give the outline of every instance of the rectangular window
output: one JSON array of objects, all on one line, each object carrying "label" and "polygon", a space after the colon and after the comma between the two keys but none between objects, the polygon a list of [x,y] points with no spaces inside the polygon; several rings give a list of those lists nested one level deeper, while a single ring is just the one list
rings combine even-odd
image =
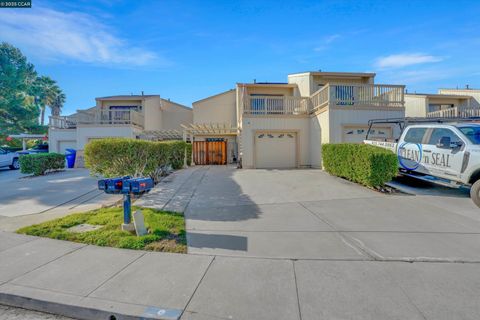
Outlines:
[{"label": "rectangular window", "polygon": [[409,128],[405,136],[404,141],[410,143],[422,143],[423,138],[427,130],[427,128]]},{"label": "rectangular window", "polygon": [[265,94],[250,94],[250,109],[252,110],[252,114],[265,114],[263,113],[272,114],[278,114],[283,113],[283,95]]},{"label": "rectangular window", "polygon": [[454,105],[452,104],[429,104],[429,112],[433,112],[443,110],[449,109],[454,107]]},{"label": "rectangular window", "polygon": [[441,141],[439,140],[443,137],[449,137],[451,142],[451,143],[455,144],[463,141],[453,132],[449,129],[443,128],[435,128],[432,133],[429,140],[428,144],[433,145],[435,145]]},{"label": "rectangular window", "polygon": [[354,92],[354,87],[352,86],[340,85],[336,85],[335,88],[335,96],[337,103],[335,104],[340,105],[354,105],[354,99],[355,101]]}]

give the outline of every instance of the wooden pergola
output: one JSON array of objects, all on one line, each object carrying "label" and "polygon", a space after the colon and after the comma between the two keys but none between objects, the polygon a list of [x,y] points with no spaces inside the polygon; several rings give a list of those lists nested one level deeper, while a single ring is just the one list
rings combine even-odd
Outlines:
[{"label": "wooden pergola", "polygon": [[183,131],[183,140],[192,142],[192,155],[191,164],[195,166],[194,159],[194,154],[195,150],[193,150],[194,140],[194,136],[210,136],[208,137],[217,136],[236,136],[238,133],[238,127],[234,126],[229,123],[199,123],[201,124],[196,124],[182,125]]},{"label": "wooden pergola", "polygon": [[233,135],[237,135],[239,129],[235,126],[233,126],[229,123],[205,123],[201,124],[182,125],[183,129],[183,141],[193,141],[193,137],[197,135],[208,136],[218,136]]},{"label": "wooden pergola", "polygon": [[144,131],[140,136],[141,139],[154,141],[171,140],[182,140],[182,132],[178,130],[152,130],[150,131]]}]

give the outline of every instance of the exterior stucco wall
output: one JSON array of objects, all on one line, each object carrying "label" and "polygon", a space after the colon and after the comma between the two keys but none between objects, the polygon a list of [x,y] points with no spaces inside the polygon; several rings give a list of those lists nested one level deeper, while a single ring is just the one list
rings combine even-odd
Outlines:
[{"label": "exterior stucco wall", "polygon": [[292,75],[288,75],[288,83],[293,83],[297,84],[298,88],[298,95],[301,96],[310,96],[312,92],[311,91],[311,79],[309,75],[307,74],[296,74]]},{"label": "exterior stucco wall", "polygon": [[405,109],[395,110],[377,109],[367,109],[355,110],[351,108],[347,109],[335,108],[337,109],[331,109],[329,115],[329,120],[330,132],[329,143],[340,143],[344,141],[343,136],[343,128],[353,126],[367,126],[369,120],[374,119],[401,118],[405,116]]},{"label": "exterior stucco wall", "polygon": [[140,100],[97,100],[97,107],[103,108],[106,109],[111,106],[142,106],[142,101]]},{"label": "exterior stucco wall", "polygon": [[186,125],[193,123],[193,109],[185,107],[169,101],[167,100],[162,100],[162,124],[161,128],[167,130],[182,130],[181,124]]},{"label": "exterior stucco wall", "polygon": [[106,138],[113,137],[117,137],[136,138],[136,135],[140,134],[140,130],[129,126],[81,126],[77,128],[77,150],[83,150],[85,145],[87,144],[90,139]]},{"label": "exterior stucco wall", "polygon": [[271,130],[281,130],[285,132],[296,132],[299,145],[298,146],[298,163],[300,167],[310,166],[310,152],[309,148],[310,142],[310,138],[309,117],[300,117],[296,118],[290,117],[244,117],[242,123],[243,128],[241,133],[242,151],[242,166],[245,168],[254,168],[254,135],[255,131],[260,130],[266,131]]},{"label": "exterior stucco wall", "polygon": [[236,98],[236,94],[235,90],[231,90],[224,93],[193,103],[193,123],[197,124],[212,123],[228,123],[234,126],[237,124]]},{"label": "exterior stucco wall", "polygon": [[329,142],[330,133],[329,132],[330,128],[329,123],[329,111],[327,110],[323,112],[310,117],[310,165],[314,168],[322,168],[321,148],[321,144]]},{"label": "exterior stucco wall", "polygon": [[77,141],[77,136],[76,129],[55,129],[49,128],[48,134],[49,152],[60,152],[59,147],[59,143],[62,141],[69,141],[73,142],[74,140],[74,145],[76,145]]},{"label": "exterior stucco wall", "polygon": [[438,93],[442,94],[457,95],[461,95],[470,96],[474,98],[470,101],[470,107],[480,108],[480,90],[476,89],[439,89]]},{"label": "exterior stucco wall", "polygon": [[261,95],[265,94],[266,95],[273,94],[278,95],[293,96],[294,94],[294,88],[286,87],[276,87],[273,85],[269,87],[265,86],[251,87],[246,88],[246,93],[247,95],[254,94]]},{"label": "exterior stucco wall", "polygon": [[405,116],[408,117],[425,117],[427,112],[427,98],[423,96],[407,95],[406,94],[404,98],[405,100]]},{"label": "exterior stucco wall", "polygon": [[162,129],[162,112],[160,102],[160,97],[152,97],[144,100],[143,106],[144,122],[144,129],[148,131],[151,130],[158,130]]}]

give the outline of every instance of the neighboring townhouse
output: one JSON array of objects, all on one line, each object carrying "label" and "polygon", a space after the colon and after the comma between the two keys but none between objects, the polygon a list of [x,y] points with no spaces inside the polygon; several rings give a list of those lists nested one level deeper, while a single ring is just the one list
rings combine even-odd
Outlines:
[{"label": "neighboring townhouse", "polygon": [[439,89],[437,94],[405,94],[405,113],[406,117],[427,117],[431,118],[435,117],[439,117],[443,118],[480,116],[480,90],[467,88],[463,89]]},{"label": "neighboring townhouse", "polygon": [[416,93],[412,94],[405,94],[405,117],[444,117],[450,113],[453,114],[460,108],[470,108],[472,97],[465,95],[439,94]]},{"label": "neighboring townhouse", "polygon": [[[305,72],[288,75],[288,83],[238,83],[234,89],[197,101],[193,103],[193,124],[185,127],[184,138],[193,141],[193,159],[196,164],[222,164],[240,159],[244,168],[278,168],[321,167],[321,143],[360,142],[365,138],[368,128],[368,120],[404,117],[404,85],[375,85],[373,73],[320,72]],[[385,139],[393,138],[395,128],[386,125],[373,128],[370,136]]]},{"label": "neighboring townhouse", "polygon": [[85,110],[78,110],[75,114],[68,116],[51,116],[49,124],[49,145],[50,151],[64,153],[67,148],[72,148],[81,152],[90,140],[111,137],[121,137],[136,138],[149,137],[157,140],[182,138],[182,124],[193,123],[193,113],[192,109],[169,100],[163,99],[158,95],[145,95],[122,95],[96,98],[96,106]]}]

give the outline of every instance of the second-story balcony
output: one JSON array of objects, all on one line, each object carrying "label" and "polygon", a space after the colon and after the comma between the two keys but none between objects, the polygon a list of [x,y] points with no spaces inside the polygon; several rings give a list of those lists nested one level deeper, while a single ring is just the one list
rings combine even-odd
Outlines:
[{"label": "second-story balcony", "polygon": [[359,84],[328,84],[315,92],[311,97],[311,113],[329,107],[379,107],[404,108],[404,85],[381,85]]},{"label": "second-story balcony", "polygon": [[447,108],[440,110],[429,112],[427,114],[427,118],[463,118],[476,117],[480,117],[480,108],[473,107],[469,107],[457,106],[455,107]]},{"label": "second-story balcony", "polygon": [[78,124],[85,125],[133,125],[143,127],[144,125],[144,118],[143,114],[134,110],[80,110],[75,115],[69,116],[50,116],[49,126],[53,128],[70,129],[76,128]]},{"label": "second-story balcony", "polygon": [[308,97],[282,96],[264,96],[259,95],[255,96],[249,96],[244,99],[243,110],[244,114],[259,115],[301,115],[308,114],[310,102]]}]

